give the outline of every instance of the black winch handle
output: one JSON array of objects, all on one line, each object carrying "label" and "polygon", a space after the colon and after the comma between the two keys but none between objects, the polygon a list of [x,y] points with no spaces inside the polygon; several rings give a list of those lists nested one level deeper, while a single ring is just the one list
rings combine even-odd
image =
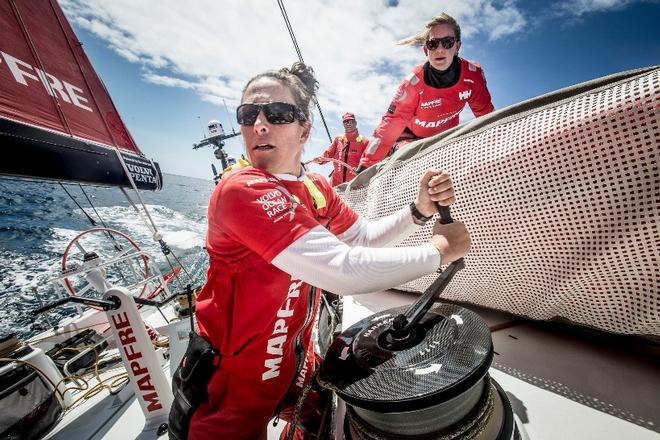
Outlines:
[{"label": "black winch handle", "polygon": [[39,314],[71,302],[100,307],[103,310],[114,310],[120,307],[120,300],[114,296],[107,300],[83,297],[70,296],[52,302],[32,311],[32,315],[35,316]]},{"label": "black winch handle", "polygon": [[[98,307],[105,311],[118,309],[121,303],[116,296],[112,296],[108,299],[100,299],[72,296],[67,296],[69,297],[59,299],[32,311],[32,315],[34,316],[71,302]],[[152,306],[158,308],[169,302],[181,293],[176,292],[160,301],[151,300],[138,297],[133,298],[136,304]]]},{"label": "black winch handle", "polygon": [[443,224],[448,224],[453,223],[453,220],[451,216],[450,209],[449,207],[441,205],[437,202],[435,202],[438,211],[440,215],[440,223]]},{"label": "black winch handle", "polygon": [[[394,320],[391,328],[393,333],[394,339],[404,339],[409,335],[412,328],[416,325],[435,302],[457,272],[465,267],[464,259],[460,258],[450,264],[426,290],[422,296],[405,312],[397,316]],[[453,223],[449,207],[443,206],[436,202],[436,206],[440,215],[440,224],[446,224]]]}]

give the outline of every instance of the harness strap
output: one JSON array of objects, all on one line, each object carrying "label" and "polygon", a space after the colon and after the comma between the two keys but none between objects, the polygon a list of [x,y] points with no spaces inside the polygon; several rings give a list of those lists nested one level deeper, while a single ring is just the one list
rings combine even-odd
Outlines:
[{"label": "harness strap", "polygon": [[314,205],[316,209],[320,209],[325,208],[327,204],[326,200],[324,196],[309,177],[305,176],[303,179],[303,183],[308,191],[312,197],[314,201]]}]

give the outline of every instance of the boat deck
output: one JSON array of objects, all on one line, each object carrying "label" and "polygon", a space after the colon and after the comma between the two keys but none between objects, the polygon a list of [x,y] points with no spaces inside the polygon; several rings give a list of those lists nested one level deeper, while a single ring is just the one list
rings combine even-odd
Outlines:
[{"label": "boat deck", "polygon": [[[531,440],[551,440],[660,439],[660,375],[657,367],[660,363],[660,346],[641,338],[618,336],[560,323],[537,322],[517,317],[510,314],[473,306],[466,306],[482,316],[491,330],[495,354],[490,374],[505,390],[511,402],[524,438]],[[345,298],[344,306],[344,328],[374,313],[414,302],[420,296],[403,292],[387,291]]]},{"label": "boat deck", "polygon": [[[660,375],[657,367],[660,363],[660,346],[644,339],[612,335],[559,323],[535,322],[492,310],[468,306],[483,317],[491,329],[495,354],[490,374],[506,391],[511,402],[524,440],[612,440],[617,439],[660,440]],[[73,410],[46,438],[66,440],[90,438],[95,439],[154,438],[154,434],[140,436],[144,423],[139,405],[127,386],[116,395],[93,399]],[[417,295],[393,291],[344,298],[344,328],[378,311],[411,303],[417,299]],[[277,439],[283,424],[269,430],[269,439]]]}]

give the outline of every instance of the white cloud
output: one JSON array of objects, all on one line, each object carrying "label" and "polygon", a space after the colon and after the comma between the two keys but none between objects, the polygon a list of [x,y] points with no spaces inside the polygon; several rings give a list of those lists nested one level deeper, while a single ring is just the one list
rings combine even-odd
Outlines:
[{"label": "white cloud", "polygon": [[184,80],[167,76],[159,75],[152,73],[145,73],[142,77],[147,81],[151,83],[171,87],[177,87],[187,89],[195,89],[195,84],[189,81]]},{"label": "white cloud", "polygon": [[524,29],[527,22],[521,11],[511,7],[496,10],[491,3],[484,6],[484,14],[480,21],[483,26],[489,30],[489,39],[493,40],[520,32]]},{"label": "white cloud", "polygon": [[579,16],[587,13],[621,9],[635,2],[635,0],[575,0],[571,1],[566,1],[559,4],[557,9],[563,14]]},{"label": "white cloud", "polygon": [[[176,0],[144,1],[124,0],[61,0],[62,6],[70,19],[104,41],[119,55],[131,62],[141,64],[144,70],[143,79],[151,83],[194,90],[203,100],[221,105],[224,98],[231,109],[236,106],[245,81],[260,71],[290,65],[297,57],[276,3],[256,0],[200,0],[192,3]],[[319,100],[327,118],[332,119],[350,109],[364,122],[374,126],[389,102],[398,84],[412,66],[424,59],[420,48],[400,48],[395,42],[419,31],[430,18],[441,11],[438,3],[401,0],[396,7],[387,7],[385,2],[371,1],[367,2],[314,0],[288,0],[285,5],[302,54],[306,62],[314,67],[320,84]],[[484,38],[494,40],[522,30],[525,24],[524,14],[511,2],[497,2],[482,0],[449,0],[441,4],[445,11],[457,18],[463,29],[464,48]]]}]

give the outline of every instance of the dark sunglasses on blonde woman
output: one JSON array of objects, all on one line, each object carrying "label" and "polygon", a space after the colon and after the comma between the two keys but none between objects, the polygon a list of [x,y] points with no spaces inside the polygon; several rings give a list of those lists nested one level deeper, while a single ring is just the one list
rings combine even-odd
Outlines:
[{"label": "dark sunglasses on blonde woman", "polygon": [[427,49],[432,51],[437,49],[441,44],[444,49],[451,49],[457,41],[456,37],[452,36],[440,38],[432,38],[426,41],[425,45]]}]

